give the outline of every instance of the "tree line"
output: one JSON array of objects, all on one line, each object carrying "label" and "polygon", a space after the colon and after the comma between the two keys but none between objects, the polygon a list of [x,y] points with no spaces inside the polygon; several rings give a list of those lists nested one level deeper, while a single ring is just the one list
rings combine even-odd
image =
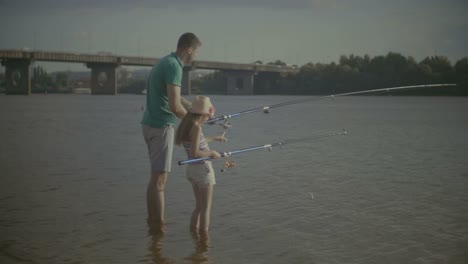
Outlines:
[{"label": "tree line", "polygon": [[[360,56],[352,54],[348,56],[342,55],[337,63],[308,63],[298,68],[297,72],[288,74],[261,72],[255,75],[254,84],[254,94],[310,95],[323,95],[389,87],[441,83],[456,83],[457,87],[415,89],[392,92],[392,94],[411,95],[433,95],[468,96],[468,58],[465,57],[452,64],[446,56],[433,56],[427,57],[418,62],[412,57],[406,57],[398,53],[391,52],[386,55],[372,57],[368,55]],[[68,73],[63,72],[48,74],[41,66],[37,66],[32,69],[31,86],[33,92],[71,92],[74,81],[68,77]],[[222,72],[217,71],[192,80],[192,88],[194,93],[212,94],[225,94],[226,85]],[[130,78],[128,72],[122,68],[119,72],[118,88],[120,93],[141,93],[145,88],[146,78]],[[0,73],[0,90],[5,90],[5,75]],[[285,62],[278,60],[277,61],[266,63],[271,65],[286,66]],[[262,64],[261,60],[257,61],[256,64]]]},{"label": "tree line", "polygon": [[[346,56],[341,56],[338,63],[333,62],[328,64],[318,63],[308,63],[299,68],[298,73],[283,75],[272,73],[260,73],[256,76],[254,90],[255,94],[294,94],[317,95],[333,94],[364,90],[381,88],[425,84],[446,83],[456,83],[457,87],[430,88],[398,91],[391,94],[418,95],[437,95],[468,96],[468,58],[462,58],[452,65],[448,58],[443,56],[436,56],[426,57],[418,63],[413,57],[406,57],[398,53],[391,52],[384,56],[371,57],[367,55],[361,56],[352,55]],[[285,65],[285,62],[277,61],[268,64]]]}]

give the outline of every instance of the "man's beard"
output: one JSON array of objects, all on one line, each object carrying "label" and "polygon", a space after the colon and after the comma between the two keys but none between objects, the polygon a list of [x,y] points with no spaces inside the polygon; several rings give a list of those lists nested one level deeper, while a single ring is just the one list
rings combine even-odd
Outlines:
[{"label": "man's beard", "polygon": [[194,56],[193,55],[189,55],[187,58],[187,59],[186,63],[190,63],[193,62],[194,58]]}]

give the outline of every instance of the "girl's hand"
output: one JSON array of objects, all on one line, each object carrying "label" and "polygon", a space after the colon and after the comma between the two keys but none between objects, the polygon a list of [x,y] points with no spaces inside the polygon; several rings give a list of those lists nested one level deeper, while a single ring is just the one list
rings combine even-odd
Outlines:
[{"label": "girl's hand", "polygon": [[226,132],[223,132],[223,134],[219,136],[214,137],[215,142],[216,141],[223,142],[227,142],[228,140],[228,139],[224,137],[224,136]]},{"label": "girl's hand", "polygon": [[[209,121],[213,119],[215,119],[215,117],[213,113],[212,116],[211,114],[207,121]],[[214,125],[217,123],[215,122],[209,122],[208,125]]]},{"label": "girl's hand", "polygon": [[212,150],[212,155],[210,156],[214,159],[219,159],[221,157],[220,153],[216,152],[218,151]]}]

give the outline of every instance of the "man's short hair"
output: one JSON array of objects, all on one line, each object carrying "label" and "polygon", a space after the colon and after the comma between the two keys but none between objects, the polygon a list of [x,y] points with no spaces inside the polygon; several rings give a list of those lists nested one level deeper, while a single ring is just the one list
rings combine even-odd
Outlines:
[{"label": "man's short hair", "polygon": [[177,49],[187,49],[192,47],[193,48],[197,48],[202,45],[200,39],[194,34],[189,32],[181,35],[178,41],[177,45]]}]

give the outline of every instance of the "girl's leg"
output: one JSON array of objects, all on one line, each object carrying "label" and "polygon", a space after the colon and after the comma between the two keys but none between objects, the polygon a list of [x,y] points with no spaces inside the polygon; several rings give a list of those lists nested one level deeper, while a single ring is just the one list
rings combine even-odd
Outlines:
[{"label": "girl's leg", "polygon": [[200,233],[207,233],[209,229],[210,219],[210,214],[212,199],[213,187],[212,183],[208,185],[204,186],[199,186],[198,189],[198,194],[200,198],[200,204],[201,208],[200,215],[200,225],[199,227]]},{"label": "girl's leg", "polygon": [[197,187],[193,182],[192,185],[192,186],[195,198],[196,204],[195,208],[192,213],[190,224],[190,231],[195,232],[197,232],[199,228],[199,223],[201,208],[201,201],[200,196],[198,192]]}]

